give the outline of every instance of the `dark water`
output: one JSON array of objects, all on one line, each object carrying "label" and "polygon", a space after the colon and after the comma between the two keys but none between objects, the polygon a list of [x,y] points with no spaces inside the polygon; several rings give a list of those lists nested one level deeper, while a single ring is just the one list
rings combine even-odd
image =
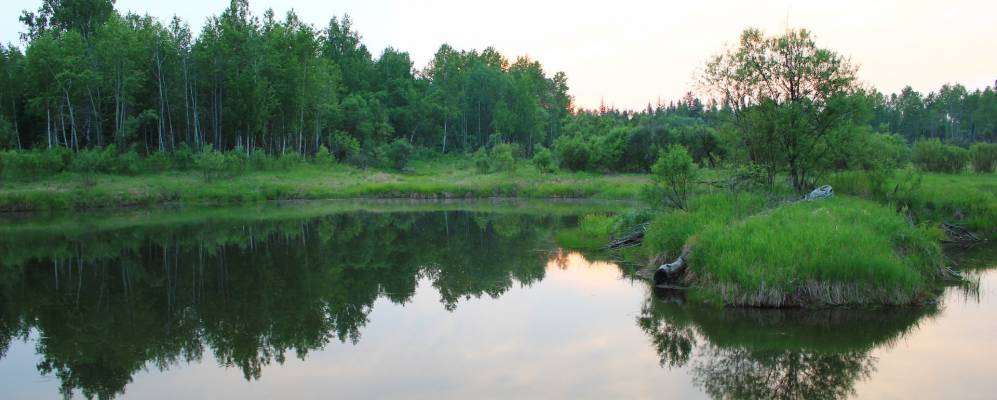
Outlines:
[{"label": "dark water", "polygon": [[248,209],[176,210],[100,214],[81,217],[4,218],[0,228],[0,399],[115,397],[142,399],[207,398],[652,398],[991,398],[997,391],[997,281],[993,251],[972,254],[966,263],[980,279],[980,290],[948,289],[940,307],[919,309],[791,311],[711,309],[687,305],[674,293],[655,292],[613,263],[593,261],[600,258],[559,249],[553,239],[559,230],[575,226],[579,213],[620,209],[622,205],[449,203],[412,205],[351,203],[310,204]]}]

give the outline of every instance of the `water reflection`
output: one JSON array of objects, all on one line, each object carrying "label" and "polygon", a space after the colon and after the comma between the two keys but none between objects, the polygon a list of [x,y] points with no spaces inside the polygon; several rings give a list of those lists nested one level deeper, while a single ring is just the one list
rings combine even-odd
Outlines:
[{"label": "water reflection", "polygon": [[[897,387],[913,364],[948,380],[961,379],[955,398],[989,392],[994,327],[992,314],[997,275],[980,266],[983,285],[979,295],[969,299],[950,289],[943,309],[890,308],[875,310],[766,310],[720,309],[690,305],[681,292],[650,291],[643,282],[633,282],[615,264],[590,261],[578,253],[557,250],[551,239],[560,228],[576,226],[577,217],[515,212],[316,212],[298,216],[297,208],[280,215],[179,217],[166,223],[140,224],[119,220],[67,224],[62,228],[0,230],[0,385],[38,398],[53,395],[55,388],[25,385],[17,378],[38,373],[57,381],[62,393],[109,399],[130,390],[134,397],[180,398],[181,385],[196,397],[303,397],[332,392],[347,397],[467,398],[486,393],[504,397],[650,397],[775,398],[916,397],[929,383]],[[230,372],[253,385],[217,383]],[[993,252],[979,254],[982,264],[993,266]],[[156,370],[183,371],[179,378]]]},{"label": "water reflection", "polygon": [[140,229],[104,230],[75,237],[44,238],[36,236],[4,237],[3,247],[10,250],[0,283],[0,351],[5,351],[14,338],[26,339],[30,331],[38,331],[37,350],[42,357],[38,370],[58,377],[64,396],[78,389],[85,397],[111,397],[122,392],[135,373],[149,364],[163,369],[179,363],[198,361],[208,352],[223,365],[241,369],[246,379],[259,379],[264,365],[283,363],[289,354],[301,358],[333,341],[357,343],[376,299],[405,304],[413,295],[420,279],[428,279],[437,290],[443,307],[453,312],[463,299],[486,296],[497,297],[514,285],[530,285],[544,278],[548,253],[536,250],[565,219],[553,217],[440,212],[436,213],[352,213],[289,221],[230,224],[210,223]]},{"label": "water reflection", "polygon": [[937,313],[936,309],[897,308],[878,310],[848,310],[844,309],[806,310],[726,309],[681,304],[677,293],[659,292],[647,299],[637,323],[650,338],[659,355],[661,365],[669,368],[690,366],[693,382],[713,398],[790,399],[836,399],[854,396],[856,383],[868,378],[875,370],[875,359],[871,354],[874,349],[887,347],[914,330],[920,321]]}]

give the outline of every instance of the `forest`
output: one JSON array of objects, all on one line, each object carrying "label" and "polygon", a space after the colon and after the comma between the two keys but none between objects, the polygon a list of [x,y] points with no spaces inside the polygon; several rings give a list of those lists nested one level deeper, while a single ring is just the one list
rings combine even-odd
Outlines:
[{"label": "forest", "polygon": [[[283,164],[305,160],[404,169],[410,159],[445,154],[474,154],[486,170],[497,169],[510,158],[535,159],[537,169],[606,172],[649,172],[660,151],[675,143],[684,146],[698,164],[749,163],[767,171],[770,177],[799,168],[777,154],[761,154],[772,145],[763,135],[744,135],[744,131],[776,133],[776,126],[746,126],[746,114],[771,117],[761,97],[732,102],[717,91],[724,89],[704,70],[698,90],[668,103],[648,104],[644,110],[621,110],[605,105],[591,111],[574,106],[565,73],[547,73],[540,62],[524,56],[511,60],[494,49],[459,50],[443,43],[427,66],[416,66],[407,52],[389,47],[376,56],[364,45],[349,16],[334,17],[321,29],[303,22],[293,11],[282,17],[269,10],[259,17],[251,14],[247,0],[234,0],[221,14],[208,19],[201,32],[192,32],[188,23],[177,18],[167,21],[115,10],[113,0],[45,0],[36,11],[26,10],[19,19],[26,27],[19,45],[9,44],[0,49],[0,150],[0,176],[7,180],[43,177],[66,171],[129,174],[193,168],[241,171],[285,159]],[[852,133],[828,140],[827,168],[840,169],[869,166],[857,153],[872,139],[910,159],[908,146],[922,141],[920,165],[939,171],[962,170],[972,157],[980,170],[992,169],[997,150],[973,144],[997,141],[997,95],[992,87],[970,90],[959,84],[947,84],[925,95],[907,87],[897,94],[884,94],[859,83],[852,69],[834,90],[835,104],[848,109],[845,115],[820,122],[822,132],[846,129]],[[820,50],[803,30],[809,50]],[[813,186],[814,182],[799,181],[794,186]]]}]

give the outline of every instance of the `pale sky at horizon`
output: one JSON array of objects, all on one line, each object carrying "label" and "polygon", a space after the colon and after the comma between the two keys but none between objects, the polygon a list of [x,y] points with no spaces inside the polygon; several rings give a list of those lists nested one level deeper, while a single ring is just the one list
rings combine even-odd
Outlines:
[{"label": "pale sky at horizon", "polygon": [[[831,1],[777,0],[752,2],[719,0],[650,3],[632,0],[607,2],[512,0],[479,4],[470,1],[448,0],[405,1],[343,0],[330,4],[317,0],[249,0],[254,14],[261,15],[266,8],[273,8],[279,17],[293,8],[302,19],[322,29],[331,17],[349,13],[369,49],[377,56],[387,46],[410,52],[417,68],[422,68],[443,42],[459,49],[481,49],[492,45],[510,59],[524,54],[540,61],[550,75],[557,71],[566,71],[577,106],[596,108],[601,100],[621,108],[642,108],[649,102],[674,100],[693,89],[694,75],[709,57],[736,40],[745,27],[758,27],[769,33],[779,33],[787,27],[807,28],[816,35],[818,44],[850,57],[858,65],[861,80],[885,93],[897,92],[907,84],[924,93],[936,90],[944,83],[961,83],[971,90],[993,85],[997,77],[997,3],[986,1],[897,1],[853,0]],[[152,15],[166,21],[175,14],[189,22],[197,33],[206,18],[222,12],[229,0],[183,0],[163,1],[117,0],[116,9]],[[16,19],[24,9],[36,10],[41,0],[7,0],[0,4],[0,42],[19,42],[18,33],[25,29]]]}]

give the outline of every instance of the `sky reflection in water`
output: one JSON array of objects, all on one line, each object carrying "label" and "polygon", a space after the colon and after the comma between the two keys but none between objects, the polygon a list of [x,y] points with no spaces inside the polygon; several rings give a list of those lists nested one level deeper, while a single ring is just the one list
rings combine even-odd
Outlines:
[{"label": "sky reflection in water", "polygon": [[983,397],[997,388],[989,377],[997,368],[995,302],[996,274],[983,270],[979,300],[950,290],[941,309],[856,311],[716,310],[684,305],[681,298],[653,292],[643,282],[630,279],[615,264],[591,261],[581,254],[557,250],[551,238],[560,229],[575,225],[576,217],[520,212],[350,212],[270,220],[234,218],[118,229],[90,226],[85,229],[2,236],[0,246],[8,254],[0,280],[1,325],[6,354],[0,361],[0,383],[7,398],[52,398],[62,390],[79,396],[122,395],[131,398],[388,398],[714,397],[837,398]]}]

